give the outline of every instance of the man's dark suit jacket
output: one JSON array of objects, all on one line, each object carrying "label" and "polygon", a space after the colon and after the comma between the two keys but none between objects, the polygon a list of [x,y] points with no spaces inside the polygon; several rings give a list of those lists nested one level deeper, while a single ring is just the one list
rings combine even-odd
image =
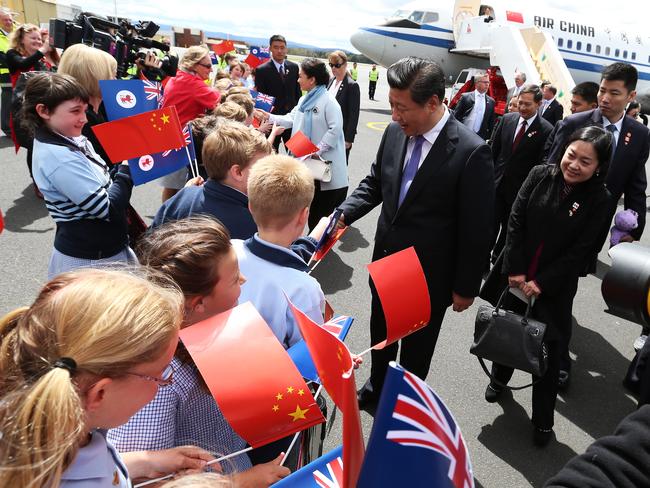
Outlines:
[{"label": "man's dark suit jacket", "polygon": [[[486,106],[481,126],[478,135],[484,140],[489,139],[493,130],[496,116],[494,110],[496,101],[485,93]],[[463,94],[460,99],[454,110],[454,115],[458,121],[463,122],[470,114],[474,107],[475,99],[475,91]]]},{"label": "man's dark suit jacket", "polygon": [[[616,203],[624,193],[624,207],[638,212],[638,228],[630,232],[635,239],[640,239],[645,225],[646,215],[646,189],[647,185],[645,167],[650,151],[650,133],[649,129],[629,116],[625,116],[623,122],[616,149],[607,174],[606,185],[613,199],[613,204],[611,210],[613,216]],[[566,142],[574,131],[580,128],[594,125],[602,128],[602,114],[599,108],[571,115],[561,121],[553,140],[547,143],[548,152],[545,159],[551,163],[557,162],[562,156]],[[599,251],[607,235],[605,231],[598,247]]]},{"label": "man's dark suit jacket", "polygon": [[288,60],[284,60],[285,78],[282,78],[272,59],[257,68],[255,76],[256,91],[275,97],[274,108],[273,113],[277,115],[283,115],[290,112],[295,106],[302,95],[298,82],[298,76],[299,68],[297,64]]},{"label": "man's dark suit jacket", "polygon": [[537,116],[527,130],[513,153],[512,147],[520,117],[519,113],[509,113],[500,118],[495,129],[492,139],[491,144],[495,170],[495,182],[497,189],[497,194],[503,198],[509,205],[513,203],[521,186],[533,167],[543,163],[544,145],[553,128],[547,121]]},{"label": "man's dark suit jacket", "polygon": [[564,108],[555,98],[553,100],[543,114],[541,106],[537,114],[541,116],[546,120],[553,126],[560,120],[562,120]]},{"label": "man's dark suit jacket", "polygon": [[398,201],[403,165],[408,139],[397,123],[391,123],[385,131],[370,173],[340,207],[343,211],[345,222],[349,225],[381,204],[381,212],[377,224],[373,261],[414,245],[426,276],[432,303],[448,306],[452,300],[452,290],[463,297],[473,297],[477,295],[491,243],[494,206],[493,166],[489,147],[475,134],[451,115],[418,171],[402,204],[398,209]]},{"label": "man's dark suit jacket", "polygon": [[[360,107],[360,92],[359,85],[348,75],[343,79],[336,94],[336,99],[341,108],[343,119],[343,129],[346,142],[353,143],[356,135],[358,123]],[[332,78],[326,87],[329,89],[336,79]]]}]

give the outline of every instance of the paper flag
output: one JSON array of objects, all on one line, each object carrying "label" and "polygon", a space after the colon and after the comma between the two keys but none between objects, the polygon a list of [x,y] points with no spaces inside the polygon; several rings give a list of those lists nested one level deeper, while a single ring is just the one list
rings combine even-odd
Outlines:
[{"label": "paper flag", "polygon": [[414,332],[428,324],[431,312],[429,294],[426,279],[414,247],[411,247],[371,263],[367,266],[376,289],[385,315],[387,330],[387,337],[385,341],[373,346],[374,349],[382,349],[386,346]]},{"label": "paper flag", "polygon": [[325,420],[312,394],[288,355],[267,324],[249,301],[233,309],[181,330],[180,337],[195,363],[222,412],[234,430],[253,447],[258,447],[321,423]]},{"label": "paper flag", "polygon": [[286,147],[292,152],[293,156],[300,158],[317,152],[319,148],[308,138],[300,131],[298,131],[285,143]]},{"label": "paper flag", "polygon": [[252,54],[250,54],[245,58],[244,62],[250,66],[253,69],[257,68],[259,65],[263,63],[264,62],[257,57]]},{"label": "paper flag", "polygon": [[223,55],[224,54],[235,50],[234,42],[230,41],[222,41],[221,43],[217,44],[212,44],[211,47],[214,52],[219,55]]}]

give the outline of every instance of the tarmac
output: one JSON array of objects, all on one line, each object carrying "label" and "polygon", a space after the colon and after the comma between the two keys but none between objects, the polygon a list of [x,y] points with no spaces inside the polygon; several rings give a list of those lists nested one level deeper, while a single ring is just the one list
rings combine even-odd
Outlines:
[{"label": "tarmac", "polygon": [[[633,354],[632,344],[642,330],[640,326],[605,313],[605,304],[600,291],[601,279],[611,263],[605,249],[601,252],[598,273],[581,279],[574,306],[575,320],[571,350],[574,361],[570,389],[557,398],[555,431],[557,439],[544,449],[533,447],[532,440],[530,389],[506,395],[500,403],[487,404],[482,396],[488,381],[475,357],[468,353],[472,341],[475,313],[480,300],[464,313],[447,311],[427,381],[446,403],[460,426],[470,454],[477,487],[493,488],[514,487],[539,487],[571,458],[585,450],[595,439],[612,433],[622,418],[636,409],[636,402],[620,385]],[[0,314],[20,306],[29,305],[44,282],[53,241],[55,226],[42,201],[35,198],[27,171],[24,149],[16,155],[8,138],[0,138],[0,206],[5,216],[5,230],[0,236]],[[314,274],[337,314],[351,315],[355,320],[346,342],[353,353],[363,351],[370,345],[368,328],[370,305],[367,265],[370,261],[378,210],[377,208],[351,228]],[[375,102],[368,100],[368,66],[360,65],[361,111],[358,132],[351,154],[349,172],[350,192],[369,171],[384,129],[390,121],[385,69],[381,67]],[[131,203],[148,222],[152,219],[160,203],[160,188],[157,181],[135,188]],[[340,417],[340,412],[325,443],[325,452],[341,444]],[[370,356],[355,374],[358,387],[362,385],[370,373]],[[363,430],[366,438],[371,434],[372,417],[362,411]],[[530,376],[517,373],[511,384],[525,384]],[[647,231],[641,244],[650,245]],[[400,466],[387,465],[386,469],[400,470]]]}]

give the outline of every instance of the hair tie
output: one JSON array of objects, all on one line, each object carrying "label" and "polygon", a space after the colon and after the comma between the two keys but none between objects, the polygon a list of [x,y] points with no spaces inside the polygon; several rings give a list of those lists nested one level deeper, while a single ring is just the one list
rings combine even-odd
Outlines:
[{"label": "hair tie", "polygon": [[61,368],[69,371],[70,375],[73,375],[77,369],[77,365],[75,361],[71,358],[67,357],[62,357],[54,362],[53,368]]}]

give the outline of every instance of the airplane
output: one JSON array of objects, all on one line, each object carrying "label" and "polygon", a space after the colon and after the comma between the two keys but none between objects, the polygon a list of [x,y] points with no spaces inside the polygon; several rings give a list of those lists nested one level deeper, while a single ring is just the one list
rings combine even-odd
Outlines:
[{"label": "airplane", "polygon": [[[568,12],[548,9],[535,2],[513,2],[507,7],[500,1],[481,3],[470,0],[450,1],[445,5],[439,1],[437,5],[419,0],[408,4],[401,8],[382,24],[359,28],[351,37],[351,43],[359,51],[380,65],[387,67],[403,57],[413,55],[432,59],[440,65],[450,81],[455,80],[461,70],[470,67],[483,69],[489,67],[489,58],[451,52],[456,46],[455,40],[462,22],[470,16],[484,15],[486,22],[492,19],[503,24],[511,24],[518,27],[535,26],[551,35],[566,65],[576,84],[585,81],[599,82],[602,68],[617,61],[629,63],[635,66],[640,74],[636,92],[645,99],[650,99],[650,36],[611,24],[605,25]],[[512,87],[513,80],[505,80]]]}]

